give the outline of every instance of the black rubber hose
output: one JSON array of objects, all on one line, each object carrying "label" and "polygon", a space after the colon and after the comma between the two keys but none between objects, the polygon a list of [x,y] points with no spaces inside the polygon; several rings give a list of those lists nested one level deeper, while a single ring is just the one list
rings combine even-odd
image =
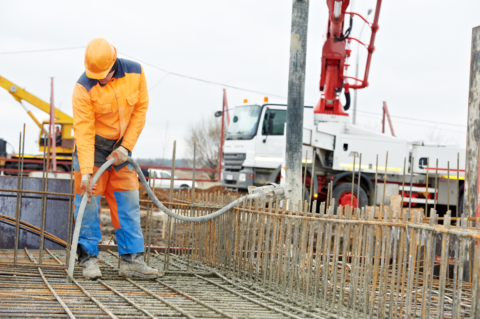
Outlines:
[{"label": "black rubber hose", "polygon": [[350,93],[349,92],[345,92],[346,103],[343,107],[344,111],[345,111],[349,110],[350,106],[350,101],[351,101],[350,97]]}]

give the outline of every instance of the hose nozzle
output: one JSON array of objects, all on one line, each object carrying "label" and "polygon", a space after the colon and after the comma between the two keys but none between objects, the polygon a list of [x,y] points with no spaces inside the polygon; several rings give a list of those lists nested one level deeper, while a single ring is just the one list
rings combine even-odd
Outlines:
[{"label": "hose nozzle", "polygon": [[270,183],[263,186],[258,187],[254,187],[250,186],[248,189],[250,195],[254,195],[258,194],[260,199],[269,199],[274,198],[280,195],[280,199],[283,199],[285,194],[284,187],[274,183]]}]

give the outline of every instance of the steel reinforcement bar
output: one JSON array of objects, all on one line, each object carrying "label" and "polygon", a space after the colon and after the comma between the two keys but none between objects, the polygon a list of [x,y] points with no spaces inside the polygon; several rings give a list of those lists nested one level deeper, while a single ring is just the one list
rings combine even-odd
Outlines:
[{"label": "steel reinforcement bar", "polygon": [[[398,317],[441,318],[480,317],[479,284],[480,232],[469,226],[469,218],[463,215],[455,226],[451,226],[451,213],[447,212],[440,226],[436,211],[432,208],[428,217],[424,216],[423,210],[410,210],[402,211],[401,207],[390,206],[374,213],[372,207],[359,209],[326,207],[322,202],[317,213],[316,202],[310,207],[305,201],[303,211],[288,210],[285,201],[253,199],[241,204],[215,219],[193,224],[179,220],[172,221],[166,248],[164,268],[184,266],[191,271],[205,267],[227,277],[242,289],[247,289],[281,303],[291,303],[312,315],[338,318],[394,318]],[[191,192],[181,192],[172,207],[177,213],[186,216],[204,216],[232,199],[219,194],[199,194],[192,200]]]}]

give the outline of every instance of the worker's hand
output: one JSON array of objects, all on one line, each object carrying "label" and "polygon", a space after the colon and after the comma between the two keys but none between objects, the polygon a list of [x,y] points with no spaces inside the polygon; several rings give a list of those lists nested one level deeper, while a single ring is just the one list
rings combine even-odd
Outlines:
[{"label": "worker's hand", "polygon": [[92,175],[90,174],[83,174],[82,177],[81,181],[81,185],[82,197],[85,193],[86,190],[87,194],[88,198],[89,196],[88,202],[90,202],[90,197],[94,195],[96,188],[97,185],[96,184],[92,187],[91,183]]},{"label": "worker's hand", "polygon": [[107,160],[112,159],[110,158],[115,157],[115,160],[114,165],[120,165],[126,162],[128,157],[128,151],[125,147],[121,146],[120,146],[111,153],[107,158]]}]

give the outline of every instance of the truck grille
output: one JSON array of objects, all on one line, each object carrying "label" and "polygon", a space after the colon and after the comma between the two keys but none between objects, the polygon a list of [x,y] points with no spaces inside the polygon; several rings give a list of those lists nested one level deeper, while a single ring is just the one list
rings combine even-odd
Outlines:
[{"label": "truck grille", "polygon": [[224,167],[226,171],[232,171],[237,172],[241,170],[243,166],[243,162],[245,161],[246,157],[246,153],[224,153],[223,157],[224,159]]}]

